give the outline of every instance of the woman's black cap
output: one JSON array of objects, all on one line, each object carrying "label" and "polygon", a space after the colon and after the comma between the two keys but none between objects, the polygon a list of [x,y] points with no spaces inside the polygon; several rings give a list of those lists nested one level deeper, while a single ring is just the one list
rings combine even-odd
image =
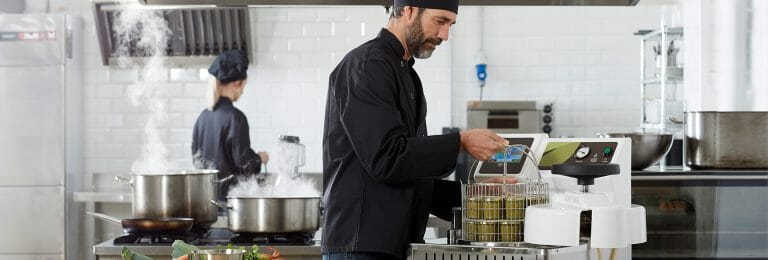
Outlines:
[{"label": "woman's black cap", "polygon": [[240,50],[231,50],[220,53],[218,57],[213,62],[207,71],[222,83],[225,84],[233,81],[246,79],[249,60],[246,53]]}]

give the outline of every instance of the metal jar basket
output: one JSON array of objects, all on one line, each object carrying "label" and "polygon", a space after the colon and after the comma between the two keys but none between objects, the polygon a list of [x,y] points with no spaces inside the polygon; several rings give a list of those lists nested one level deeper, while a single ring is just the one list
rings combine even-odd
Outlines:
[{"label": "metal jar basket", "polygon": [[[462,224],[461,241],[466,242],[499,242],[506,243],[523,242],[523,231],[526,206],[549,203],[549,185],[541,180],[540,175],[538,179],[528,182],[510,184],[506,183],[474,183],[473,176],[469,176],[469,183],[462,184]],[[539,165],[535,159],[529,152],[528,146],[521,152],[530,158],[534,165]],[[506,165],[503,175],[506,181]]]}]

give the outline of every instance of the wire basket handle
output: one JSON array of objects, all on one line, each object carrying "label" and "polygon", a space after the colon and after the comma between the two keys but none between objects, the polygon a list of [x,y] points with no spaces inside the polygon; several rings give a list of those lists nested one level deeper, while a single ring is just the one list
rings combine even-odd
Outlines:
[{"label": "wire basket handle", "polygon": [[[504,153],[503,172],[503,176],[502,183],[506,185],[506,179],[508,170],[507,165],[511,159],[510,154],[506,151],[511,148],[520,148],[521,153],[530,159],[535,167],[537,173],[538,181],[542,180],[541,174],[538,170],[539,161],[537,157],[533,153],[529,146],[522,144],[514,144],[510,145],[505,145]],[[477,183],[475,176],[476,168],[479,164],[478,165],[478,160],[475,160],[471,166],[467,180],[467,184]],[[525,165],[524,163],[523,168],[524,170]]]}]

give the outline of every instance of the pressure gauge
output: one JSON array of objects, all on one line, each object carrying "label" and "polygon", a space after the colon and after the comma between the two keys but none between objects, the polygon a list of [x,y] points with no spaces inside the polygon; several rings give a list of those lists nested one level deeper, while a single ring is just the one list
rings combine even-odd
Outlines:
[{"label": "pressure gauge", "polygon": [[583,159],[587,157],[589,155],[590,151],[590,147],[588,146],[580,146],[576,151],[574,155],[575,158],[579,159]]}]

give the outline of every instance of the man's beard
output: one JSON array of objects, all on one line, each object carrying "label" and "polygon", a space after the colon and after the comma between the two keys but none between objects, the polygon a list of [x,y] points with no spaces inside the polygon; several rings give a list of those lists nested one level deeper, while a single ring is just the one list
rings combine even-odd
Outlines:
[{"label": "man's beard", "polygon": [[[442,40],[435,38],[427,39],[423,32],[421,21],[421,14],[416,16],[416,21],[407,29],[406,34],[406,43],[412,55],[416,58],[424,59],[429,58],[437,46],[441,44]],[[425,46],[427,43],[431,43],[435,47],[429,48]]]}]

